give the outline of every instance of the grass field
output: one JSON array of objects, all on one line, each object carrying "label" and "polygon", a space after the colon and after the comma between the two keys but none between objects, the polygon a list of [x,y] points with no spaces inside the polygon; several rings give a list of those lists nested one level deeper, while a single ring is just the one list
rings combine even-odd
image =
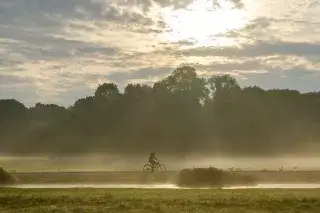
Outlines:
[{"label": "grass field", "polygon": [[219,189],[206,190],[148,189],[54,189],[29,190],[21,189],[14,189],[2,188],[0,191],[0,212],[5,213],[22,212],[26,213],[37,212],[82,213],[86,212],[90,213],[125,212],[133,213],[137,212],[174,213],[184,212],[237,213],[245,212],[254,213],[278,212],[295,213],[315,213],[320,212],[320,190],[276,190],[272,189],[268,190],[217,190]]}]

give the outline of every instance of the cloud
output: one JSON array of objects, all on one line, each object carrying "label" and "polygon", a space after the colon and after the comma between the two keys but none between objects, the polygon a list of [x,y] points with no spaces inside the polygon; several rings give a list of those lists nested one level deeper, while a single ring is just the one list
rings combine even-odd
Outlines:
[{"label": "cloud", "polygon": [[115,47],[92,43],[82,40],[75,40],[69,37],[65,27],[68,26],[72,29],[74,22],[84,21],[87,22],[100,22],[117,23],[123,25],[133,24],[136,25],[148,26],[153,24],[153,20],[150,18],[133,10],[124,10],[116,6],[103,1],[75,0],[58,0],[54,1],[48,0],[2,0],[0,8],[0,38],[13,40],[15,42],[6,42],[2,41],[0,44],[3,48],[2,52],[20,54],[26,59],[33,60],[46,60],[64,58],[76,56],[78,57],[94,53],[108,55],[113,54],[117,51]]},{"label": "cloud", "polygon": [[228,2],[226,3],[231,3],[233,6],[233,8],[238,9],[243,9],[245,6],[243,2],[243,0],[209,0],[207,1],[211,1],[214,8],[221,8],[222,4]]},{"label": "cloud", "polygon": [[263,41],[272,41],[283,40],[289,42],[299,42],[303,41],[308,42],[320,42],[319,35],[320,20],[316,20],[302,18],[290,17],[291,16],[278,18],[268,17],[259,16],[249,21],[247,25],[240,29],[230,31],[224,34],[218,35],[223,38],[226,37],[235,41],[238,43],[254,42]]},{"label": "cloud", "polygon": [[143,8],[144,11],[149,11],[154,5],[158,5],[160,7],[172,7],[175,9],[179,9],[184,8],[194,1],[195,0],[133,0],[129,1],[123,0],[121,0],[117,3],[123,6],[137,6],[137,5],[142,8]]},{"label": "cloud", "polygon": [[182,46],[192,46],[196,44],[194,41],[186,40],[182,40],[175,42],[171,42],[163,43],[164,45],[175,46],[178,48]]},{"label": "cloud", "polygon": [[0,55],[0,57],[3,57],[1,58],[0,59],[0,67],[12,67],[20,64],[22,63],[18,60],[10,59],[6,59],[4,54],[2,55]]},{"label": "cloud", "polygon": [[260,56],[281,55],[291,55],[307,57],[312,56],[320,57],[320,43],[295,42],[277,41],[258,41],[251,44],[244,44],[238,47],[234,46],[218,47],[207,47],[191,48],[187,50],[182,50],[178,51],[172,50],[175,55],[186,56],[204,56],[202,57],[211,56],[239,57],[256,57]]},{"label": "cloud", "polygon": [[169,74],[173,71],[173,68],[169,67],[161,67],[157,68],[147,67],[146,68],[142,68],[135,70],[131,70],[128,72],[111,72],[111,73],[107,75],[107,78],[111,80],[111,81],[122,82],[122,81],[135,80],[143,79],[148,80],[156,78],[162,78]]},{"label": "cloud", "polygon": [[[55,27],[63,25],[62,21],[71,19],[80,20],[109,21],[116,21],[130,23],[138,23],[149,24],[151,23],[151,19],[132,10],[124,10],[116,5],[109,1],[78,0],[57,0],[53,1],[49,0],[2,0],[0,11],[2,22],[2,26],[9,22],[20,25],[19,26],[27,24],[36,27],[34,23],[43,27]],[[20,14],[17,18],[16,14]]]},{"label": "cloud", "polygon": [[7,82],[8,78],[6,79],[7,85],[2,85],[1,78],[4,76],[0,76],[0,99],[14,99],[18,100],[24,104],[29,107],[33,105],[38,102],[45,103],[53,103],[61,105],[67,107],[73,105],[74,101],[83,97],[90,96],[95,92],[93,88],[86,87],[82,85],[70,85],[70,87],[62,92],[57,92],[56,95],[43,95],[37,86],[32,81],[20,79],[14,79],[14,77],[9,77],[10,81]]},{"label": "cloud", "polygon": [[253,86],[257,85],[262,88],[267,89],[292,89],[297,90],[304,93],[311,92],[320,91],[319,84],[320,74],[319,70],[309,70],[304,68],[296,67],[296,68],[263,73],[252,75],[246,78],[238,78],[239,81],[242,86]]},{"label": "cloud", "polygon": [[12,85],[19,86],[28,84],[32,84],[33,82],[32,78],[19,76],[14,75],[2,74],[0,72],[0,88],[2,88],[7,87]]},{"label": "cloud", "polygon": [[202,65],[200,64],[191,66],[204,70],[216,72],[216,71],[223,72],[229,72],[243,70],[249,71],[254,70],[261,70],[266,69],[265,65],[263,64],[258,60],[246,60],[242,61],[228,61],[224,63],[218,62]]},{"label": "cloud", "polygon": [[241,9],[245,7],[245,6],[242,0],[229,0],[234,4],[235,8]]},{"label": "cloud", "polygon": [[308,5],[308,8],[311,8],[318,7],[320,4],[319,0],[312,0],[314,1],[310,1]]},{"label": "cloud", "polygon": [[[97,44],[90,43],[85,41],[80,41],[70,40],[49,35],[45,36],[38,34],[33,34],[25,35],[18,31],[12,31],[8,34],[0,31],[0,35],[3,37],[9,37],[16,40],[21,42],[8,45],[6,48],[6,54],[8,55],[12,54],[16,57],[20,58],[20,61],[14,58],[5,61],[6,65],[12,65],[35,60],[49,60],[66,59],[74,57],[91,57],[95,54],[112,55],[116,54],[118,51],[118,49],[113,47],[107,47]],[[19,54],[19,57],[16,55]]]},{"label": "cloud", "polygon": [[0,99],[15,99],[24,104],[27,106],[30,106],[34,104],[39,100],[37,96],[35,88],[32,85],[24,86],[22,91],[21,88],[13,85],[7,87],[1,87],[0,85]]},{"label": "cloud", "polygon": [[[163,11],[187,10],[189,5],[193,0],[56,0],[0,0],[0,97],[15,97],[26,103],[38,101],[69,105],[82,96],[91,95],[98,84],[112,80],[122,88],[128,83],[151,83],[166,76],[181,64],[189,64],[196,67],[199,72],[210,74],[218,72],[232,73],[241,78],[241,82],[269,86],[285,86],[307,90],[314,89],[316,84],[314,79],[319,77],[315,71],[320,70],[320,45],[319,32],[320,20],[313,16],[296,11],[295,15],[280,15],[261,16],[253,11],[247,13],[251,21],[242,29],[234,30],[220,36],[223,41],[231,39],[236,46],[214,46],[200,47],[191,40],[180,40],[173,42],[166,40],[171,30],[161,13]],[[235,0],[207,0],[213,3],[212,13],[216,7],[227,5],[235,12],[243,12],[253,7],[249,1]],[[309,5],[317,5],[315,1],[308,0]],[[300,85],[299,80],[306,84]],[[278,8],[285,11],[287,8]]]},{"label": "cloud", "polygon": [[28,77],[19,76],[4,74],[2,74],[0,70],[0,99],[15,99],[27,105],[33,104],[35,100],[37,100],[36,88],[35,88],[33,79]]},{"label": "cloud", "polygon": [[[146,12],[151,10],[155,5],[161,8],[166,8],[170,7],[174,9],[175,10],[181,9],[185,9],[192,3],[196,1],[194,0],[129,0],[131,1],[123,0],[118,0],[117,3],[119,5],[129,7],[136,6],[140,7]],[[213,8],[221,7],[221,4],[228,2],[230,3],[235,7],[233,8],[242,9],[244,6],[243,0],[207,0],[207,1],[212,3]]]}]

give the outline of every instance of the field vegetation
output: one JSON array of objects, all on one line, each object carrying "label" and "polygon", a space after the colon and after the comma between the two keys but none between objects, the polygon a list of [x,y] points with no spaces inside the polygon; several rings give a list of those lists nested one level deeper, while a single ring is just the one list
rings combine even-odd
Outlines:
[{"label": "field vegetation", "polygon": [[0,185],[3,185],[12,184],[16,182],[16,178],[12,175],[6,171],[1,167],[0,168]]},{"label": "field vegetation", "polygon": [[156,212],[160,213],[201,212],[236,213],[247,212],[263,213],[270,212],[282,212],[291,213],[304,212],[302,213],[320,212],[320,197],[319,190],[272,190],[223,190],[215,189],[205,190],[149,189],[62,189],[27,189],[11,189],[5,188],[0,190],[0,212],[4,213],[21,212],[27,213],[36,212],[84,213],[121,212]]},{"label": "field vegetation", "polygon": [[185,186],[208,187],[220,187],[236,185],[253,185],[256,183],[254,178],[251,176],[240,174],[235,173],[237,172],[222,171],[224,170],[212,167],[207,168],[203,168],[183,169],[178,175],[177,180],[177,184],[181,186]]}]

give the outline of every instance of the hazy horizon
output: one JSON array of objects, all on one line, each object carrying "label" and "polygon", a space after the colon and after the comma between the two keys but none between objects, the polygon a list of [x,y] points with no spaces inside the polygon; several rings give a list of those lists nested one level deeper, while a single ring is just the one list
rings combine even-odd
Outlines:
[{"label": "hazy horizon", "polygon": [[[42,171],[40,172],[51,171],[132,171],[141,171],[144,164],[148,163],[148,155],[144,156],[104,155],[97,156],[91,155],[79,155],[75,156],[67,156],[52,158],[52,156],[46,156],[38,157],[34,156],[24,157],[14,156],[16,157],[4,156],[0,156],[0,165],[11,170],[15,170],[18,172]],[[226,170],[233,167],[235,170],[240,169],[244,171],[261,171],[264,169],[271,171],[278,171],[282,166],[285,171],[296,171],[313,170],[315,171],[320,169],[319,162],[320,158],[315,156],[313,157],[240,157],[236,158],[228,157],[201,157],[197,156],[185,157],[176,157],[164,155],[157,155],[161,163],[164,163],[167,167],[167,171],[176,171],[187,168],[217,167]]]}]

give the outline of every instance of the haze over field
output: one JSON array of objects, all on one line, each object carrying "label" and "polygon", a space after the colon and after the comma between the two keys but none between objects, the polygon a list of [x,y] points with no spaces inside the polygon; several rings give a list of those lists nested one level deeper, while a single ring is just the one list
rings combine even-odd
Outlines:
[{"label": "haze over field", "polygon": [[[90,172],[99,171],[142,171],[143,165],[147,163],[148,158],[147,154],[138,156],[128,156],[116,154],[104,154],[70,156],[50,157],[42,156],[44,157],[0,157],[0,165],[13,171],[18,172],[69,172],[86,171]],[[266,168],[266,171],[279,171],[283,166],[283,171],[320,171],[319,158],[315,157],[263,157],[259,158],[259,157],[248,158],[244,157],[240,158],[224,157],[211,157],[189,156],[188,157],[178,156],[174,157],[165,155],[158,153],[159,160],[166,165],[169,171],[178,171],[184,168],[203,167],[217,167],[226,170],[233,168],[236,172],[239,169],[243,171],[262,171]]]}]

